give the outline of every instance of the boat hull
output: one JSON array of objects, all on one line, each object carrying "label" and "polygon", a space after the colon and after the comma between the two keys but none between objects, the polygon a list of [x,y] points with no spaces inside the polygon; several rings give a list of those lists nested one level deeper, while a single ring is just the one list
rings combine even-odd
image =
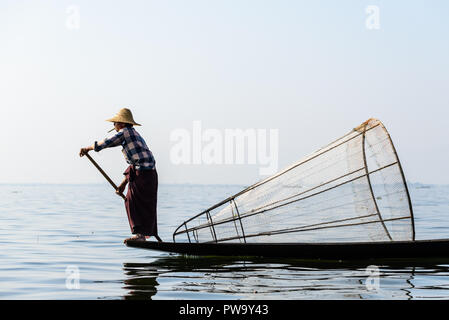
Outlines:
[{"label": "boat hull", "polygon": [[240,243],[184,243],[141,241],[129,241],[125,244],[129,247],[177,253],[186,255],[201,256],[252,256],[286,258],[312,259],[352,260],[363,259],[392,258],[427,258],[444,257],[449,258],[449,239],[440,239],[438,240],[428,240],[385,242],[353,243],[248,243],[244,244]]}]

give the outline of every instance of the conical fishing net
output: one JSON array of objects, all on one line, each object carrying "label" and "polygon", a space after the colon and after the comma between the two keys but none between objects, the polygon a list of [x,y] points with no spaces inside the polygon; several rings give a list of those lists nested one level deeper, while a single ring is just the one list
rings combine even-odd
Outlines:
[{"label": "conical fishing net", "polygon": [[342,137],[280,172],[247,188],[181,224],[172,236],[175,242],[231,242],[244,243],[267,242],[271,243],[324,242],[357,242],[414,240],[414,226],[412,209],[409,195],[401,166],[391,139],[386,129],[379,120],[370,119]]}]

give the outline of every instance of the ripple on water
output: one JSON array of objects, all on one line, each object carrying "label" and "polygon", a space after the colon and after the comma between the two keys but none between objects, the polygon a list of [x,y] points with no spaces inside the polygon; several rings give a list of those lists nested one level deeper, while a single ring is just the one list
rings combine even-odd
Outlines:
[{"label": "ripple on water", "polygon": [[[377,289],[367,286],[368,274],[365,269],[373,263],[369,261],[359,262],[314,261],[210,257],[188,257],[128,248],[123,243],[123,239],[130,235],[126,214],[121,200],[105,185],[0,185],[2,215],[0,219],[0,240],[3,245],[0,254],[0,299],[249,299],[449,299],[449,264],[439,261],[420,262],[410,261],[378,263],[379,275]],[[240,190],[243,186],[191,186],[161,185],[159,196],[159,228],[162,239],[171,240],[171,232],[183,221],[213,204]],[[417,239],[449,238],[448,186],[432,186],[428,188],[415,188],[410,186],[415,211]],[[67,288],[68,267],[76,267],[79,273],[79,289]]]}]

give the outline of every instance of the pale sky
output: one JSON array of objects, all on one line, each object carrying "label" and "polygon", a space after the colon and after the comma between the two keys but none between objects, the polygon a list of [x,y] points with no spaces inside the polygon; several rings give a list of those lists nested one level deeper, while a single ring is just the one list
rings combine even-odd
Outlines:
[{"label": "pale sky", "polygon": [[[192,130],[194,121],[201,121],[203,129],[277,129],[279,134],[279,170],[338,138],[370,117],[382,120],[392,136],[408,180],[414,182],[449,184],[448,164],[449,160],[449,5],[449,1],[371,0],[333,1],[266,0],[74,1],[1,0],[0,6],[0,102],[3,138],[0,143],[0,183],[101,183],[105,180],[86,159],[78,156],[79,149],[105,137],[112,125],[104,120],[111,117],[123,106],[133,110],[135,120],[144,126],[137,128],[155,155],[160,183],[251,184],[261,179],[258,164],[173,164],[169,153],[173,145],[169,135],[176,129]],[[119,147],[91,154],[118,183],[127,165]],[[367,6],[379,7],[378,29],[367,29]]]}]

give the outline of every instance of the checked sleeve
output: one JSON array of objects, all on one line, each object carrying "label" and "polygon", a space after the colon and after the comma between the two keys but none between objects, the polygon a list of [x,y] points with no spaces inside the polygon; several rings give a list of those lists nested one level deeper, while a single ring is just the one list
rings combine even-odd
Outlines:
[{"label": "checked sleeve", "polygon": [[95,141],[94,146],[94,151],[98,152],[99,151],[103,149],[111,147],[115,147],[121,145],[124,140],[124,136],[122,131],[119,131],[118,133],[113,136],[109,138],[107,138],[99,142]]}]

